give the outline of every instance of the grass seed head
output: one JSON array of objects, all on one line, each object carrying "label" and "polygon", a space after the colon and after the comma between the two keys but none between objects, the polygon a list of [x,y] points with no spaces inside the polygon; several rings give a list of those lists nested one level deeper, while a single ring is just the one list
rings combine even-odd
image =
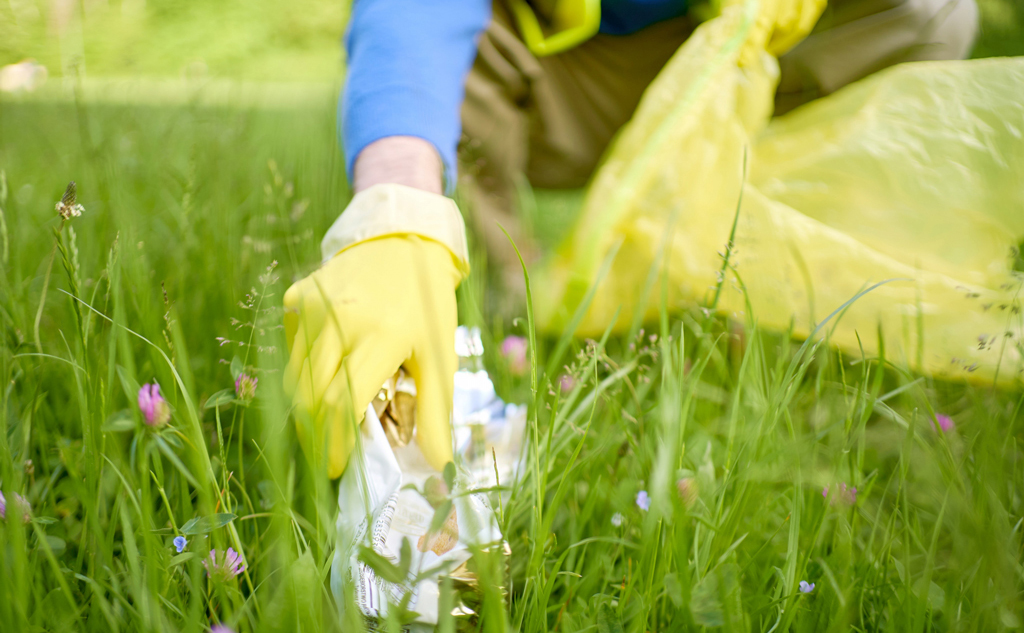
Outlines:
[{"label": "grass seed head", "polygon": [[64,221],[68,221],[75,217],[80,217],[84,211],[84,207],[77,203],[77,190],[75,181],[71,181],[68,185],[60,201],[56,203],[55,209]]}]

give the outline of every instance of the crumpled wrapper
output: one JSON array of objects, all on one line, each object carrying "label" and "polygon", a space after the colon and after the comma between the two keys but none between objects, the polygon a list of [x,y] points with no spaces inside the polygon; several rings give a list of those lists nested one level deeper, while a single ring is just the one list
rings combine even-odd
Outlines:
[{"label": "crumpled wrapper", "polygon": [[485,371],[458,371],[455,377],[455,393],[453,409],[453,428],[456,450],[477,488],[509,487],[515,479],[520,465],[527,410],[525,405],[507,404],[497,397],[492,384]]},{"label": "crumpled wrapper", "polygon": [[[460,621],[472,622],[476,617],[472,601],[460,597],[479,591],[470,560],[473,549],[503,552],[507,566],[509,551],[486,492],[463,494],[468,490],[494,488],[497,476],[503,486],[509,484],[516,474],[527,408],[504,404],[497,396],[486,372],[479,368],[479,333],[460,327],[457,345],[463,368],[456,373],[453,418],[457,472],[454,493],[450,495],[444,476],[429,465],[415,441],[415,383],[401,371],[388,381],[368,408],[360,430],[360,441],[339,484],[338,542],[332,572],[332,591],[344,609],[345,584],[350,583],[359,611],[370,622],[385,618],[390,608],[408,598],[406,608],[419,614],[409,630],[430,631],[438,623],[441,578],[450,578],[458,596],[450,613]],[[406,583],[394,583],[384,579],[359,556],[361,544],[398,565],[404,540],[413,555]],[[429,531],[435,512],[451,499],[451,512],[437,531]],[[445,568],[414,582],[417,573],[441,566]],[[458,345],[468,336],[473,346]]]}]

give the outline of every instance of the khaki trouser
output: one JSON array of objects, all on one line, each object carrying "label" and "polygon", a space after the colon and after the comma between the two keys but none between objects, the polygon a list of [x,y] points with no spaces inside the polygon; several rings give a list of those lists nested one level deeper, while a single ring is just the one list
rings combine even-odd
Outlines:
[{"label": "khaki trouser", "polygon": [[[694,29],[688,17],[664,21],[627,36],[598,35],[577,47],[554,57],[535,58],[518,36],[505,5],[497,0],[491,25],[481,39],[477,58],[468,78],[462,114],[463,136],[460,146],[460,188],[469,196],[463,208],[495,263],[519,276],[517,257],[497,224],[506,227],[528,260],[537,257],[536,248],[515,213],[517,187],[524,177],[532,186],[543,188],[575,188],[585,185],[614,134],[630,119],[646,87]],[[776,99],[776,113],[781,113],[887,67],[904,61],[958,59],[968,55],[977,29],[977,10],[974,0],[832,0],[810,36],[780,59],[781,76]]]}]

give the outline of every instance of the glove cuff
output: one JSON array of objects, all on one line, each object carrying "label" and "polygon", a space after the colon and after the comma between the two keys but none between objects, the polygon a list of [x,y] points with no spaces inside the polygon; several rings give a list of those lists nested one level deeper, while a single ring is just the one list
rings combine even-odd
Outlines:
[{"label": "glove cuff", "polygon": [[386,236],[413,234],[439,242],[451,251],[463,278],[469,274],[468,249],[464,221],[454,201],[446,197],[399,184],[377,184],[358,193],[326,233],[320,245],[324,264],[343,250],[365,241]]}]

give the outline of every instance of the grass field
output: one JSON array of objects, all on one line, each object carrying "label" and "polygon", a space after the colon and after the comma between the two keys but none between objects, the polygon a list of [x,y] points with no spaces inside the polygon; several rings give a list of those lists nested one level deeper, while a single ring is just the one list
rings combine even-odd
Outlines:
[{"label": "grass field", "polygon": [[[335,616],[329,589],[336,503],[333,485],[309,467],[295,439],[279,377],[285,357],[279,300],[288,285],[317,266],[319,238],[350,197],[335,138],[335,88],[312,88],[300,99],[209,92],[178,99],[136,94],[120,105],[84,89],[54,100],[0,98],[0,422],[0,484],[7,503],[0,525],[0,631],[206,631],[220,621],[236,631],[352,631],[361,625]],[[1024,627],[1024,432],[1021,391],[938,382],[911,374],[879,357],[851,357],[705,317],[697,310],[665,321],[632,338],[573,342],[563,358],[554,358],[558,340],[539,340],[537,400],[532,400],[528,374],[514,377],[492,343],[486,362],[510,401],[532,401],[536,427],[528,436],[527,473],[501,505],[500,518],[512,551],[510,601],[485,591],[477,627],[487,631],[1004,631]],[[494,339],[525,332],[525,323],[500,323],[478,310],[484,280],[477,275],[460,290],[460,317]],[[158,383],[173,409],[168,426],[147,427],[135,399],[144,383]],[[247,570],[232,580],[207,579],[202,560],[210,548],[242,552]],[[77,180],[83,215],[63,225],[53,208],[70,180]],[[233,398],[235,375],[241,369],[260,378],[254,400]],[[566,364],[577,380],[570,394],[552,386]],[[1001,36],[980,42],[994,52],[1021,52]],[[189,542],[179,554],[172,540],[183,532]],[[550,197],[548,209],[572,205]]]},{"label": "grass field", "polygon": [[[285,3],[268,0],[221,0],[200,2],[195,0],[10,0],[0,4],[0,66],[32,57],[46,66],[53,77],[83,73],[97,77],[164,77],[203,76],[261,81],[333,81],[343,70],[343,56],[339,44],[351,3],[347,0],[295,0]],[[980,36],[973,54],[978,57],[1024,55],[1024,5],[1018,0],[976,0],[981,13]]]}]

